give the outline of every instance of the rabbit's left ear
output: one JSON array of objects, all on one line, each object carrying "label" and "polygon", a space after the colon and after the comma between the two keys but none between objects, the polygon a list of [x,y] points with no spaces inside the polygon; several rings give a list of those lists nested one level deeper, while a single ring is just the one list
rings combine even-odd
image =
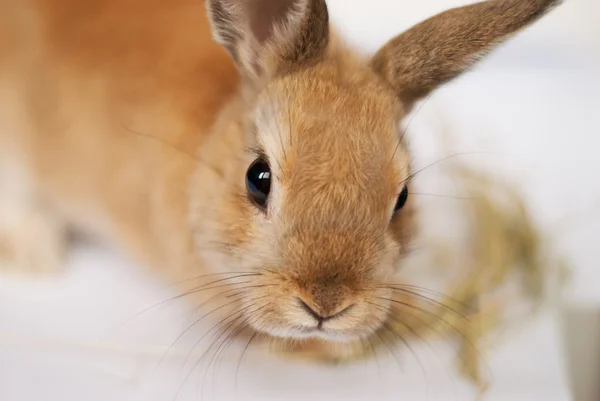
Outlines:
[{"label": "rabbit's left ear", "polygon": [[328,43],[329,35],[329,23],[327,7],[324,0],[207,0],[208,15],[215,40],[229,51],[244,76],[254,80],[271,76],[287,69],[292,69],[320,56]]},{"label": "rabbit's left ear", "polygon": [[395,90],[399,97],[409,109],[414,103],[429,94],[432,90],[458,76],[487,54],[486,53],[518,31],[536,21],[554,7],[561,3],[561,0],[491,0],[449,10],[426,20],[393,39],[382,48],[374,57],[371,62],[373,69],[381,75]]}]

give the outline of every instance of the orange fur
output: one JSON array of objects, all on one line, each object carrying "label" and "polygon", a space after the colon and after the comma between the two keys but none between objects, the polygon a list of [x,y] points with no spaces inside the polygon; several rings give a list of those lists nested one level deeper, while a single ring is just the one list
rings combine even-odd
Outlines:
[{"label": "orange fur", "polygon": [[197,163],[178,152],[157,142],[134,135],[128,130],[138,131],[193,153],[205,139],[219,111],[237,90],[238,75],[228,56],[211,38],[202,2],[181,0],[173,2],[130,0],[94,0],[83,2],[72,0],[50,0],[17,3],[7,0],[2,13],[8,20],[19,14],[31,23],[14,27],[12,32],[14,51],[0,54],[0,65],[13,64],[8,71],[2,69],[2,104],[21,98],[20,116],[10,116],[9,121],[16,118],[14,129],[3,122],[2,134],[21,134],[19,141],[36,191],[48,202],[61,209],[68,221],[95,232],[100,227],[105,228],[107,239],[134,251],[146,261],[161,264],[178,265],[191,244],[187,213],[186,184]]},{"label": "orange fur", "polygon": [[[87,231],[126,251],[170,277],[219,272],[255,272],[250,281],[256,288],[239,296],[240,302],[261,307],[246,323],[261,332],[285,338],[312,337],[346,341],[364,337],[383,325],[389,314],[390,281],[414,234],[413,199],[394,217],[392,212],[399,193],[411,177],[410,156],[397,125],[414,103],[431,90],[467,69],[474,59],[548,10],[557,1],[531,0],[518,7],[514,0],[494,1],[463,8],[432,18],[393,40],[371,59],[360,58],[330,31],[325,3],[321,0],[262,0],[258,1],[208,0],[208,15],[201,0],[0,0],[0,185],[5,201],[0,212],[0,237],[5,261],[18,265],[26,261],[35,266],[61,263],[56,254],[65,226]],[[248,199],[244,178],[248,167],[258,155],[246,149],[255,147],[268,161],[274,177],[267,210],[261,210]],[[321,322],[326,330],[315,331],[313,314],[334,318]],[[457,20],[472,37],[455,28]]]}]

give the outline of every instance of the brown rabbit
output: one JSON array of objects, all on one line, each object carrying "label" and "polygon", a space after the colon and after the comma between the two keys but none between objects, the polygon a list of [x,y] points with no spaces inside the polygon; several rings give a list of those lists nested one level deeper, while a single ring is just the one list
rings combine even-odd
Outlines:
[{"label": "brown rabbit", "polygon": [[460,75],[495,46],[552,9],[560,0],[493,0],[453,9],[427,20],[391,40],[372,57],[361,57],[331,32],[325,0],[0,0],[0,252],[2,268],[45,270],[61,266],[67,227],[90,233],[171,277],[223,274],[221,281],[243,276],[248,289],[234,294],[244,326],[272,338],[294,339],[313,338],[323,342],[325,351],[359,341],[384,325],[390,314],[390,282],[414,234],[413,202],[409,195],[412,160],[398,124],[417,102],[440,85]]}]

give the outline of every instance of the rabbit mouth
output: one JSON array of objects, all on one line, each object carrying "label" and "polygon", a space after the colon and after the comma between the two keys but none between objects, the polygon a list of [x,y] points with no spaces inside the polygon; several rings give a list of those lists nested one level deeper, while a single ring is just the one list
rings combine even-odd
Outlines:
[{"label": "rabbit mouth", "polygon": [[338,331],[333,330],[329,330],[319,325],[319,326],[307,328],[303,328],[299,330],[300,332],[308,337],[324,338],[330,340],[343,338],[347,336],[342,333]]},{"label": "rabbit mouth", "polygon": [[311,329],[307,329],[304,334],[309,338],[325,340],[338,343],[346,343],[354,341],[361,337],[356,335],[342,332],[334,330],[330,330],[322,328],[315,328]]},{"label": "rabbit mouth", "polygon": [[264,326],[261,331],[269,336],[282,339],[305,340],[316,339],[336,343],[347,343],[355,341],[372,333],[361,332],[349,330],[342,330],[330,328],[325,325],[316,325],[312,326],[294,326],[280,327],[274,326],[266,328]]},{"label": "rabbit mouth", "polygon": [[337,343],[345,343],[353,341],[359,338],[358,336],[345,333],[338,331],[319,328],[301,328],[297,329],[292,332],[280,333],[276,330],[271,330],[267,333],[273,337],[287,339],[306,340],[315,339],[324,340]]}]

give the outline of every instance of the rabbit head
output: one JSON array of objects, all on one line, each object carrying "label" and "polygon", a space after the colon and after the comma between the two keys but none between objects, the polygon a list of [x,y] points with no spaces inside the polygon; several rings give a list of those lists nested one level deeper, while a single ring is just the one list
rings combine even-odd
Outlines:
[{"label": "rabbit head", "polygon": [[240,311],[256,331],[280,338],[316,338],[344,342],[370,335],[385,323],[390,310],[392,277],[409,246],[415,230],[414,203],[410,195],[411,156],[399,124],[417,102],[441,85],[460,75],[499,43],[536,20],[559,2],[555,0],[494,0],[453,9],[426,20],[389,41],[370,58],[356,54],[331,31],[325,0],[208,0],[207,9],[215,40],[229,52],[239,69],[243,93],[222,112],[203,154],[217,166],[222,176],[207,187],[208,173],[201,173],[194,186],[194,210],[198,247],[210,266],[238,272],[250,272],[248,290],[238,293],[243,304]]}]

